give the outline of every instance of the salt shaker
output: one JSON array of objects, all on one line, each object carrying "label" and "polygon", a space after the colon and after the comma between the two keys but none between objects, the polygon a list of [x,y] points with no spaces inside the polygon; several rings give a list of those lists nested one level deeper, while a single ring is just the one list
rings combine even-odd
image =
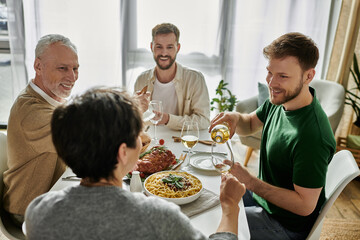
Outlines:
[{"label": "salt shaker", "polygon": [[133,170],[132,175],[130,183],[130,191],[133,192],[142,192],[142,184],[139,171],[134,171]]}]

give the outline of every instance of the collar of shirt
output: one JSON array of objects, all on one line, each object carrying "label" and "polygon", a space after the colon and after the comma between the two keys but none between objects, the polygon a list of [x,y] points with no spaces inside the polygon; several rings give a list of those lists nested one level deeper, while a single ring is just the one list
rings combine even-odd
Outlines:
[{"label": "collar of shirt", "polygon": [[31,80],[30,83],[29,83],[33,90],[43,97],[48,103],[55,107],[56,107],[62,104],[63,103],[59,102],[52,98],[48,95],[41,89],[33,83],[33,80]]},{"label": "collar of shirt", "polygon": [[[174,82],[181,82],[180,79],[181,81],[181,77],[183,74],[183,69],[182,65],[177,62],[173,63],[177,65],[176,72],[176,74],[173,80],[171,81]],[[157,79],[155,72],[156,67],[155,66],[152,70],[152,76],[151,80],[152,84],[154,84],[156,79]]]}]

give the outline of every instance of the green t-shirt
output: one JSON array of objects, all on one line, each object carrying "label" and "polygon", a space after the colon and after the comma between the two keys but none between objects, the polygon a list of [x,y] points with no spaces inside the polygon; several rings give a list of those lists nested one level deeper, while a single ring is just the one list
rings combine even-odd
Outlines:
[{"label": "green t-shirt", "polygon": [[272,104],[267,100],[257,109],[256,113],[259,118],[264,124],[262,135],[260,153],[259,178],[272,185],[283,188],[294,190],[293,184],[307,188],[318,188],[323,187],[316,207],[313,213],[308,216],[300,216],[278,207],[255,194],[254,198],[263,208],[283,225],[290,230],[295,231],[300,231],[307,230],[311,228],[325,200],[325,191],[324,189],[328,164],[331,160],[335,151],[336,145],[335,139],[328,119],[315,95],[315,90],[310,87],[310,91],[314,97],[311,104],[300,109],[289,111],[284,110],[282,105],[277,106]]}]

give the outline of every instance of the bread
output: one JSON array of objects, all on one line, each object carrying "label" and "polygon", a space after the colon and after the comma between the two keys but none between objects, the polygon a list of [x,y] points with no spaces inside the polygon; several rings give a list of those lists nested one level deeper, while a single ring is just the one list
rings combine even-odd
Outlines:
[{"label": "bread", "polygon": [[141,132],[140,137],[142,141],[142,145],[141,152],[142,153],[146,151],[151,142],[151,138],[147,133],[143,132]]}]

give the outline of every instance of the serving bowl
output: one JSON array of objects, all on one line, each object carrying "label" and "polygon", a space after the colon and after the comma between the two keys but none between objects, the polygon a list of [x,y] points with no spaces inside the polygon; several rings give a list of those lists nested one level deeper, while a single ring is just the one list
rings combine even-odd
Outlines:
[{"label": "serving bowl", "polygon": [[[144,190],[146,195],[149,196],[154,196],[174,203],[178,205],[181,205],[193,202],[194,201],[199,198],[200,195],[203,190],[203,186],[200,180],[195,176],[189,173],[182,171],[163,171],[155,173],[154,173],[147,178],[145,179],[144,186]],[[201,185],[201,186],[200,190],[196,193],[192,195],[185,197],[179,197],[169,198],[161,196],[155,194],[150,192],[151,190],[148,189],[149,185],[148,187],[149,182],[153,180],[155,178],[153,177],[166,176],[168,175],[171,174],[179,176],[185,176],[196,179]],[[164,186],[162,186],[155,186],[160,188]]]}]

